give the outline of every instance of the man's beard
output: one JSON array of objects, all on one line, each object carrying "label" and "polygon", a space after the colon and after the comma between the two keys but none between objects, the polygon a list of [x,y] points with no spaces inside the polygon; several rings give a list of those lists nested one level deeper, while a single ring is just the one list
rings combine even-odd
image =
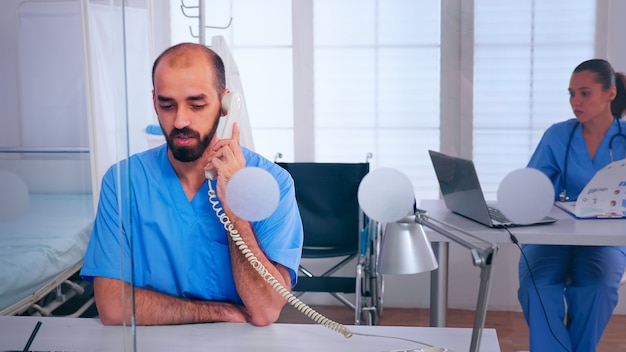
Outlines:
[{"label": "man's beard", "polygon": [[[218,124],[219,118],[215,123],[210,132],[202,138],[198,132],[186,127],[182,129],[173,129],[169,136],[166,136],[166,140],[168,147],[172,152],[173,157],[177,160],[183,162],[191,162],[195,161],[201,157],[209,145],[211,140],[215,134]],[[198,142],[195,146],[183,147],[174,146],[173,139],[179,135],[183,135],[187,138],[198,140]]]}]

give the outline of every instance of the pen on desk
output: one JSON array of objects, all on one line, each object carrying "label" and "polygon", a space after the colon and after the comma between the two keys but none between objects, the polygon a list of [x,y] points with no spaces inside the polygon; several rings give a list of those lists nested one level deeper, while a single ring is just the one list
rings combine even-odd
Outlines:
[{"label": "pen on desk", "polygon": [[31,345],[42,323],[41,321],[38,321],[34,329],[31,334],[27,343],[24,349],[23,348],[23,352],[28,352]]}]

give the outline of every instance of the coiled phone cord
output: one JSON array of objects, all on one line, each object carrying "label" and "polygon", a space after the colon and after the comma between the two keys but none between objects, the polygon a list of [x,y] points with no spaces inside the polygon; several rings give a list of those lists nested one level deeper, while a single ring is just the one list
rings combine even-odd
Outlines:
[{"label": "coiled phone cord", "polygon": [[239,250],[243,253],[250,264],[268,284],[290,304],[302,313],[317,323],[343,335],[345,338],[350,338],[354,335],[386,338],[405,341],[427,346],[427,349],[421,351],[448,351],[447,349],[434,346],[430,344],[420,341],[411,339],[379,335],[353,332],[345,326],[326,317],[307,305],[290,292],[268,271],[247,246],[222,208],[210,181],[207,180],[209,201],[215,213],[229,235]]},{"label": "coiled phone cord", "polygon": [[220,205],[216,193],[213,189],[210,181],[208,181],[208,190],[209,201],[218,218],[239,250],[243,253],[250,264],[268,284],[290,304],[315,322],[341,334],[347,338],[353,337],[353,332],[345,326],[326,317],[316,311],[301,301],[284,287],[263,265],[256,257],[248,247],[243,240]]}]

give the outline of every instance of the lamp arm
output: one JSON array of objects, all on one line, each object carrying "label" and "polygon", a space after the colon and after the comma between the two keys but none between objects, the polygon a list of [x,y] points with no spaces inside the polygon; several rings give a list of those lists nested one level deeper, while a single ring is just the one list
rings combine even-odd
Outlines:
[{"label": "lamp arm", "polygon": [[437,232],[451,240],[470,250],[472,257],[473,265],[480,268],[480,282],[470,346],[469,352],[477,352],[479,348],[483,329],[485,324],[492,272],[492,268],[493,258],[496,253],[498,248],[496,244],[481,239],[455,227],[451,227],[456,231],[487,244],[486,246],[480,246],[461,237],[449,231],[438,225],[438,223],[444,225],[436,220],[429,217],[426,211],[417,209],[415,213],[415,222],[423,226],[425,226]]},{"label": "lamp arm", "polygon": [[471,341],[469,352],[477,352],[480,345],[480,341],[486,318],[487,308],[487,304],[490,292],[490,285],[492,274],[492,268],[491,263],[481,266],[479,293],[478,294]]},{"label": "lamp arm", "polygon": [[487,244],[486,246],[480,246],[461,237],[460,236],[445,229],[438,224],[444,225],[444,224],[428,216],[426,211],[419,209],[417,209],[415,213],[415,222],[423,226],[425,226],[437,232],[451,240],[470,250],[474,265],[481,267],[485,265],[491,265],[493,257],[497,251],[497,244],[489,242],[470,234],[456,227],[451,227],[456,231],[461,233],[466,236],[480,241]]}]

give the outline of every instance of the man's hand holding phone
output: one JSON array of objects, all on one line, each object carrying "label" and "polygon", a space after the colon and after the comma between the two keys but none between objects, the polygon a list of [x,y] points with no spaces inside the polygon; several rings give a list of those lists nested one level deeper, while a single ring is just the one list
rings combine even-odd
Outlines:
[{"label": "man's hand holding phone", "polygon": [[237,123],[233,123],[232,138],[228,139],[220,139],[213,147],[213,151],[216,153],[208,160],[208,164],[204,167],[206,172],[210,172],[216,175],[218,180],[217,189],[218,197],[222,200],[224,200],[226,185],[228,181],[234,173],[246,166],[246,161],[242,153],[239,141],[240,139],[240,132]]},{"label": "man's hand holding phone", "polygon": [[[221,140],[235,140],[237,144],[239,153],[240,153],[239,144],[239,131],[237,125],[237,136],[234,135],[234,129],[240,118],[243,103],[240,93],[227,91],[221,99],[221,107],[224,114],[221,118],[220,124],[218,127],[218,144],[214,146],[213,150],[217,151],[222,147],[218,145]],[[216,167],[213,163],[214,156],[213,158],[208,160],[208,163],[205,167],[205,174],[206,178],[211,180],[217,178]]]}]

